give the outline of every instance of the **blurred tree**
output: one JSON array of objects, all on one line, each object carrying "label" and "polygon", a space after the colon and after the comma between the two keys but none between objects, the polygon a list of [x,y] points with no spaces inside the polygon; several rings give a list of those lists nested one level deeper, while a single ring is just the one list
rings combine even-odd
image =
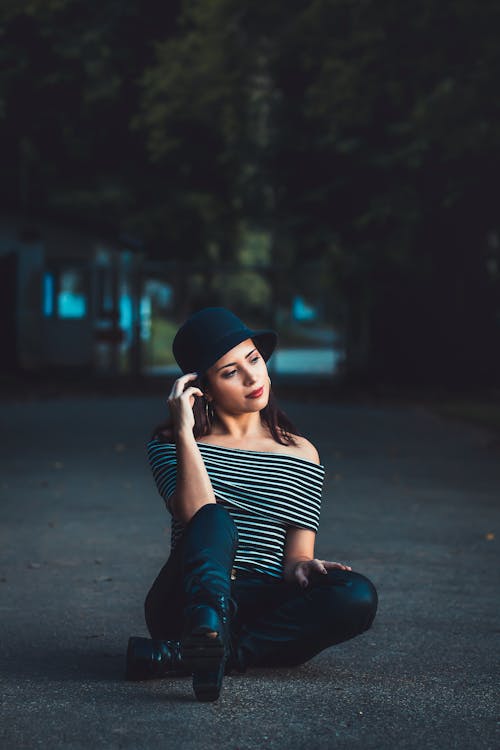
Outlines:
[{"label": "blurred tree", "polygon": [[500,81],[500,55],[496,41],[500,27],[500,6],[492,1],[482,4],[480,14],[469,0],[422,3],[410,13],[403,4],[388,0],[376,4],[346,0],[317,0],[303,4],[299,13],[284,13],[277,30],[272,76],[280,95],[275,98],[273,140],[269,152],[274,188],[277,251],[286,254],[292,246],[297,257],[319,255],[329,260],[332,271],[332,292],[344,299],[350,373],[364,377],[422,382],[498,382],[500,371],[498,275],[490,270],[498,266],[498,246],[486,239],[499,234],[495,181],[500,155],[499,99],[493,95]]},{"label": "blurred tree", "polygon": [[154,0],[129,0],[126,4],[115,0],[22,0],[0,4],[0,130],[3,178],[0,193],[3,206],[11,209],[22,207],[25,214],[45,214],[79,220],[113,231],[142,229],[141,218],[145,206],[158,210],[157,190],[164,177],[151,170],[142,139],[130,129],[131,113],[135,111],[139,94],[138,78],[153,55],[152,45],[155,39],[173,33],[178,9],[175,0],[160,9]]},{"label": "blurred tree", "polygon": [[[470,0],[424,0],[411,10],[395,0],[296,0],[255,3],[248,0],[179,0],[173,3],[64,0],[5,1],[0,8],[0,137],[4,147],[2,197],[4,205],[59,213],[127,230],[143,237],[151,254],[219,262],[241,261],[239,234],[244,225],[271,236],[271,258],[278,265],[273,292],[279,301],[288,299],[294,274],[289,270],[313,258],[331,286],[331,310],[345,327],[350,377],[439,382],[497,382],[500,375],[499,317],[500,231],[495,180],[500,164],[500,103],[496,94],[500,77],[500,5],[488,0],[479,7]],[[217,293],[215,275],[204,278],[208,296]]]},{"label": "blurred tree", "polygon": [[146,133],[149,154],[153,163],[163,169],[175,182],[176,200],[195,222],[202,224],[199,251],[203,255],[209,245],[216,248],[219,262],[237,259],[240,228],[245,217],[257,222],[262,218],[258,195],[263,179],[259,166],[259,149],[266,137],[261,104],[267,84],[261,26],[252,26],[253,5],[246,0],[202,0],[198,2],[184,2],[179,19],[179,33],[155,46],[156,60],[145,72],[142,79],[143,95],[141,112],[134,120],[134,126]]}]

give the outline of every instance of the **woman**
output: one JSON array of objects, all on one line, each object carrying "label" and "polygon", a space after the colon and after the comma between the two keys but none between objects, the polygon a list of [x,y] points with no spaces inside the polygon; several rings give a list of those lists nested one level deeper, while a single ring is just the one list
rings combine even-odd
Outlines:
[{"label": "woman", "polygon": [[371,581],[344,564],[315,558],[314,551],[325,469],[313,444],[301,436],[274,400],[266,365],[278,341],[275,331],[251,331],[232,312],[224,308],[206,308],[192,315],[178,331],[173,343],[174,356],[184,374],[175,381],[169,397],[170,422],[157,428],[147,447],[154,478],[173,518],[170,556],[150,589],[145,602],[146,621],[153,640],[131,637],[127,654],[127,678],[134,679],[192,673],[195,696],[200,700],[215,700],[219,695],[224,674],[254,666],[292,666],[304,663],[323,649],[356,636],[371,627],[377,608],[377,593]]}]

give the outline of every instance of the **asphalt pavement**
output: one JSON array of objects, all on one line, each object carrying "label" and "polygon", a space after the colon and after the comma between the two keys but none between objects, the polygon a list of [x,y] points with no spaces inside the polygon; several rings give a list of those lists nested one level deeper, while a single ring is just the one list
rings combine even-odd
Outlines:
[{"label": "asphalt pavement", "polygon": [[497,749],[500,745],[498,642],[500,447],[485,430],[445,420],[416,405],[329,404],[284,402],[283,407],[318,448],[327,473],[316,556],[346,563],[372,580],[379,593],[379,609],[372,628],[360,636],[326,650],[296,669],[249,670],[245,675],[226,676],[218,702],[197,703],[187,676],[133,684],[123,680],[125,650],[129,635],[148,635],[143,617],[143,597],[169,552],[170,522],[147,465],[145,447],[150,429],[164,417],[164,402],[160,396],[100,398],[95,395],[1,403],[0,606],[0,747],[4,750],[23,748],[82,748],[269,749],[391,748]]}]

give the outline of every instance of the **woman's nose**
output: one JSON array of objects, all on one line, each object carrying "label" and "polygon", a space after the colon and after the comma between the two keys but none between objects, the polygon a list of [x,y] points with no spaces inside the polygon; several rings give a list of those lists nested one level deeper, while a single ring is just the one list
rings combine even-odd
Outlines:
[{"label": "woman's nose", "polygon": [[251,370],[246,370],[245,373],[245,383],[250,385],[254,383],[256,381],[256,377],[255,373]]}]

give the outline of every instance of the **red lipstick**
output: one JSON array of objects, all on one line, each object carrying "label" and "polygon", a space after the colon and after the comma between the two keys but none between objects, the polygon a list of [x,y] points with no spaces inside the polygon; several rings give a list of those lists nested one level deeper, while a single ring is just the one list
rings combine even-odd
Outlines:
[{"label": "red lipstick", "polygon": [[254,391],[247,395],[247,398],[256,398],[260,397],[263,393],[264,390],[264,386],[261,386],[260,388]]}]

